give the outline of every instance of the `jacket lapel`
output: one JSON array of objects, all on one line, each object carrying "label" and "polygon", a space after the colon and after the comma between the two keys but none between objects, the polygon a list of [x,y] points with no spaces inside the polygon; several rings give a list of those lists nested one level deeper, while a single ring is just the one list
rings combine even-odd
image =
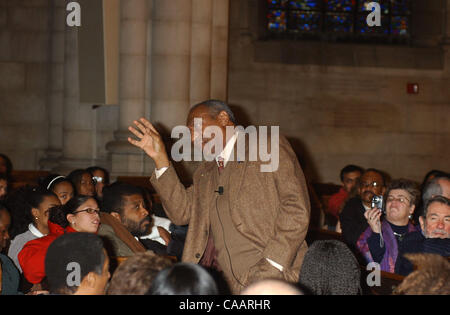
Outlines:
[{"label": "jacket lapel", "polygon": [[[234,204],[238,198],[240,189],[243,182],[244,178],[245,171],[248,164],[248,150],[249,152],[248,136],[244,133],[239,133],[238,140],[235,145],[232,154],[234,160],[228,162],[226,167],[231,167],[230,178],[230,185],[229,189],[230,191],[230,195],[235,199],[230,200],[230,204]],[[244,137],[245,143],[245,155],[243,156],[238,152],[237,148],[239,139],[243,139],[240,137]]]}]

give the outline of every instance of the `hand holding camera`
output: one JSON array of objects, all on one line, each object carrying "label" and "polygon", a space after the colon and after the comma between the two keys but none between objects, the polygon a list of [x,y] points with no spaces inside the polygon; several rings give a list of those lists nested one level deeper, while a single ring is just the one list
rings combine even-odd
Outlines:
[{"label": "hand holding camera", "polygon": [[374,196],[372,200],[372,209],[368,210],[364,213],[364,215],[369,225],[374,233],[381,233],[381,224],[380,219],[382,214],[383,200],[382,196]]}]

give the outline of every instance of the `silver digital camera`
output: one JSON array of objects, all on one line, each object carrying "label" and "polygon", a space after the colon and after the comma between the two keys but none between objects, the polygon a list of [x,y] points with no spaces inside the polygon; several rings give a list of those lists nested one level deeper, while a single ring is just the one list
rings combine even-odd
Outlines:
[{"label": "silver digital camera", "polygon": [[383,208],[383,196],[374,195],[371,202],[371,207],[373,208],[377,208],[382,210]]}]

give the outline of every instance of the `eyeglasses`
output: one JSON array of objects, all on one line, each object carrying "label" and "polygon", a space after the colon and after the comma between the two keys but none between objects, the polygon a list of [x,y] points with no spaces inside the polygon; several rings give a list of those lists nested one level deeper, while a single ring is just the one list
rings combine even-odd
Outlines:
[{"label": "eyeglasses", "polygon": [[410,200],[405,197],[401,196],[398,198],[397,198],[393,196],[388,196],[387,198],[387,202],[390,202],[397,201],[404,204],[410,203]]},{"label": "eyeglasses", "polygon": [[74,214],[80,213],[82,212],[86,212],[90,214],[94,214],[95,213],[99,215],[100,211],[101,210],[89,208],[88,209],[80,210],[73,213]]},{"label": "eyeglasses", "polygon": [[381,187],[383,186],[379,183],[375,181],[373,182],[361,182],[360,186],[366,188],[371,187]]}]

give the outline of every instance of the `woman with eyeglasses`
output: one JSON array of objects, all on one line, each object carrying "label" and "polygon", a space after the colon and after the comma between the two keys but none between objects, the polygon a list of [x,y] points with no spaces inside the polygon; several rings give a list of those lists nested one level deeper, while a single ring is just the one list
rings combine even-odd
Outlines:
[{"label": "woman with eyeglasses", "polygon": [[41,238],[27,242],[18,256],[19,262],[25,277],[29,282],[35,285],[34,289],[43,289],[38,286],[45,277],[45,268],[44,263],[47,250],[51,243],[58,237],[66,233],[80,232],[97,233],[100,224],[99,209],[96,200],[89,196],[79,195],[74,197],[64,205],[54,207],[50,209],[48,224],[49,230],[49,234]]},{"label": "woman with eyeglasses", "polygon": [[[420,250],[416,246],[420,241],[420,229],[410,222],[418,201],[420,194],[417,184],[407,179],[399,179],[391,182],[385,194],[382,209],[375,207],[365,212],[365,217],[369,226],[361,235],[357,242],[357,247],[366,259],[368,263],[373,262],[380,264],[380,270],[398,274],[405,275],[412,271],[412,267],[407,260],[402,258],[402,255],[407,252],[414,252]],[[384,217],[381,221],[381,219],[384,213]]]}]

